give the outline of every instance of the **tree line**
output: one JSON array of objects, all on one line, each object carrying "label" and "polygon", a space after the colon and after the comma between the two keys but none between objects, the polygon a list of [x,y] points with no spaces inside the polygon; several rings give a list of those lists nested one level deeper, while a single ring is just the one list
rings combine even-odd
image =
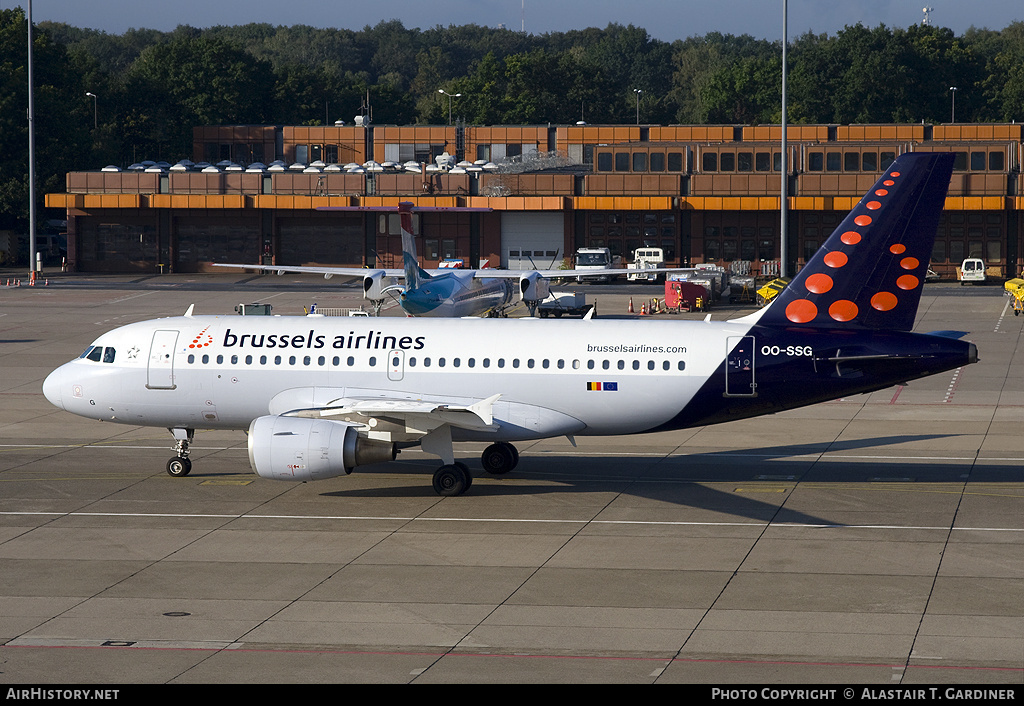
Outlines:
[{"label": "tree line", "polygon": [[[323,125],[370,112],[374,124],[447,124],[450,93],[453,116],[470,124],[630,124],[638,119],[645,124],[777,124],[781,118],[781,43],[715,32],[668,42],[652,39],[644,28],[621,25],[539,34],[470,25],[411,29],[396,19],[358,30],[254,23],[201,29],[183,25],[170,32],[136,28],[119,35],[47,21],[34,27],[34,67],[38,192],[62,191],[65,172],[140,161],[191,157],[193,126],[223,124]],[[949,28],[916,25],[906,28],[848,26],[833,35],[808,33],[789,40],[788,118],[791,123],[949,122],[955,85],[956,122],[1007,122],[1024,118],[1024,22],[1014,22],[1002,30],[970,29],[959,37]],[[27,24],[22,9],[0,11],[0,230],[27,219]]]}]

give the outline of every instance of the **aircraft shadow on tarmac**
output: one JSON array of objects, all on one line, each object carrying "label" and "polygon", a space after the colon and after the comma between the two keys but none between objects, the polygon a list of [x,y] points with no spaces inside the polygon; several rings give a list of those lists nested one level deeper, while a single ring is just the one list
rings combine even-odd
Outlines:
[{"label": "aircraft shadow on tarmac", "polygon": [[[1001,481],[1019,477],[1019,470],[1012,462],[987,464],[983,471],[972,470],[973,460],[965,454],[962,460],[920,460],[924,453],[913,459],[854,453],[878,447],[884,456],[884,446],[945,439],[957,435],[938,434],[883,437],[676,455],[665,457],[643,456],[552,456],[523,454],[518,467],[508,476],[489,476],[470,463],[477,481],[460,502],[469,502],[474,497],[516,496],[612,491],[649,499],[761,521],[833,526],[839,523],[781,507],[783,498],[772,498],[778,502],[765,502],[731,489],[722,491],[707,484],[722,483],[807,482],[828,483],[962,483],[970,472],[972,481]],[[325,492],[324,496],[347,497],[419,497],[433,494],[432,487],[416,478],[400,485]],[[360,473],[405,473],[425,476],[434,469],[433,461],[416,459],[360,468]]]}]

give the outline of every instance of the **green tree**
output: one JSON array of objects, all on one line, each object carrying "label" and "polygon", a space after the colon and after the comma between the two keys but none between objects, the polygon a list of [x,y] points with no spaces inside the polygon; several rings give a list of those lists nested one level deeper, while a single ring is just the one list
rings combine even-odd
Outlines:
[{"label": "green tree", "polygon": [[995,120],[1009,121],[1014,120],[1020,122],[1024,117],[1024,22],[1014,22],[1002,31],[997,40],[991,42],[993,51],[987,63],[986,77],[981,83],[982,94],[986,100],[988,110]]},{"label": "green tree", "polygon": [[[45,192],[63,191],[66,171],[84,168],[90,152],[90,131],[93,124],[92,103],[84,94],[80,78],[70,68],[65,47],[52,41],[46,32],[36,27],[33,32],[34,125],[37,209],[41,215]],[[28,147],[28,90],[27,59],[28,29],[25,14],[20,8],[0,11],[0,228],[26,230],[29,211]]]},{"label": "green tree", "polygon": [[144,50],[129,72],[126,84],[128,92],[136,97],[137,130],[135,136],[144,151],[170,161],[191,155],[192,126],[226,124],[256,124],[265,123],[273,93],[273,74],[268,62],[257,59],[236,44],[224,40],[202,36],[194,37],[186,36]]}]

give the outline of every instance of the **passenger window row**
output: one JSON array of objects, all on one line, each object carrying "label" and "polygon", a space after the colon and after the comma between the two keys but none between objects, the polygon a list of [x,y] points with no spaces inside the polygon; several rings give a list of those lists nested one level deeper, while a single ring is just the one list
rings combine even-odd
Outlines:
[{"label": "passenger window row", "polygon": [[[575,370],[583,368],[583,362],[577,359],[570,362],[563,359],[524,359],[514,358],[508,361],[504,358],[484,358],[479,361],[479,367],[487,369],[494,367],[500,369],[508,367],[515,369],[564,369],[568,366]],[[247,365],[296,365],[321,367],[327,365],[327,357],[297,356],[272,356],[262,355],[256,358],[252,355],[231,355],[229,359],[230,365],[237,365],[242,361]],[[478,364],[477,358],[438,358],[410,356],[407,360],[407,367],[440,368],[476,368]],[[645,364],[639,360],[626,361],[622,359],[616,360],[586,360],[586,370],[631,369],[637,371],[643,368],[652,371],[659,367],[656,361],[648,360]],[[199,356],[190,353],[187,358],[188,364],[211,364],[211,356],[206,354]],[[332,368],[342,367],[342,357],[334,356],[331,360]],[[660,368],[667,371],[673,367],[670,360],[662,360]],[[348,356],[345,360],[345,367],[355,366],[355,356]],[[225,355],[218,355],[214,357],[216,365],[225,364]],[[377,366],[377,356],[372,356],[367,360],[370,367]],[[676,362],[676,368],[681,371],[685,369],[685,362],[681,360]],[[397,357],[390,362],[395,367],[402,365],[401,359]]]},{"label": "passenger window row", "polygon": [[[238,365],[242,359],[245,365],[266,365],[270,364],[277,365],[286,364],[292,366],[299,365],[300,357],[292,355],[287,357],[287,363],[284,356],[279,355],[273,356],[261,355],[257,358],[252,355],[247,355],[243,358],[238,355],[230,355],[230,365]],[[321,367],[327,365],[327,359],[324,355],[316,357],[315,362],[313,356],[301,356],[301,365],[306,366],[314,365]],[[207,354],[198,357],[194,354],[189,354],[187,358],[188,364],[195,364],[198,358],[200,363],[208,365],[211,361],[211,356]],[[331,363],[332,367],[341,367],[341,357],[334,356]],[[345,363],[348,367],[355,366],[355,356],[348,356]],[[225,355],[218,355],[214,358],[217,365],[224,364],[225,360]],[[375,356],[371,356],[368,361],[371,367],[376,366],[377,360]]]}]

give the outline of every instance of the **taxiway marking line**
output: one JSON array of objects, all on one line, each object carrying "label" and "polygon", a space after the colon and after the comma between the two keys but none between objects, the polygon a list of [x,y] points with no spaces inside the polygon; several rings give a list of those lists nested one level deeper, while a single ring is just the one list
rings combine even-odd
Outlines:
[{"label": "taxiway marking line", "polygon": [[537,524],[625,525],[725,527],[762,527],[787,528],[907,530],[999,532],[1024,533],[1024,528],[1000,527],[930,526],[871,524],[730,522],[664,521],[578,519],[496,518],[456,517],[368,516],[300,515],[281,515],[214,513],[193,514],[181,513],[133,513],[85,512],[18,511],[0,511],[0,516],[92,517],[125,518],[225,519],[286,520],[306,520],[424,522],[453,522],[510,524],[514,523]]}]

